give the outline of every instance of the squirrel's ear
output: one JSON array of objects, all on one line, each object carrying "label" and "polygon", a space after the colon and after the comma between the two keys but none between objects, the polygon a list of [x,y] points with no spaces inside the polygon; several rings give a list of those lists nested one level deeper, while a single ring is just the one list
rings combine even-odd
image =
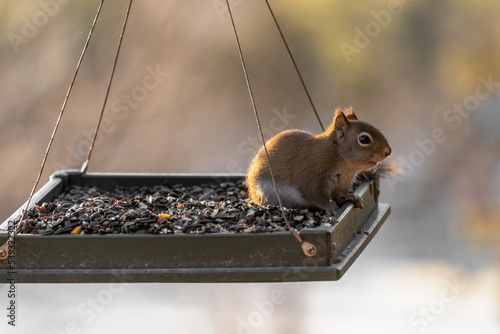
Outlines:
[{"label": "squirrel's ear", "polygon": [[346,133],[349,122],[349,121],[342,110],[340,109],[336,109],[336,112],[333,124],[334,126],[335,133],[337,134],[337,139],[341,139],[345,134]]},{"label": "squirrel's ear", "polygon": [[358,119],[356,115],[354,114],[353,109],[351,106],[349,109],[347,109],[345,114],[347,118],[348,119],[352,121],[357,121]]}]

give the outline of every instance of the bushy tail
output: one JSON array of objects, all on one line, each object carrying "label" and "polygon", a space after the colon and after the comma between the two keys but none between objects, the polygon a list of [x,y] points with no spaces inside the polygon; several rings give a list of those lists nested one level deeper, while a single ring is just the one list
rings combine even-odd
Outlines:
[{"label": "bushy tail", "polygon": [[402,174],[403,171],[401,167],[399,162],[395,159],[387,158],[369,170],[358,172],[355,177],[353,183],[352,188],[355,189],[364,181],[371,181],[378,178],[388,178],[392,176]]}]

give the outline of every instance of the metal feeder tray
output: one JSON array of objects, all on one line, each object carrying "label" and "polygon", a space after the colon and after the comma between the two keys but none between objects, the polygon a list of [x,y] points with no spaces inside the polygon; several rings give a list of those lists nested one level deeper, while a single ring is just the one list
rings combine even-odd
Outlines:
[{"label": "metal feeder tray", "polygon": [[[315,228],[304,228],[299,233],[304,240],[317,246],[317,254],[312,257],[305,256],[298,242],[289,232],[247,233],[231,233],[154,235],[150,234],[68,235],[48,235],[18,234],[15,240],[15,270],[11,270],[6,263],[0,263],[0,278],[3,282],[15,271],[17,283],[94,283],[115,281],[134,282],[272,282],[337,280],[341,278],[374,236],[390,213],[390,204],[378,203],[379,183],[375,181],[362,183],[355,192],[363,199],[363,209],[355,208],[352,203],[347,203],[334,214],[334,224],[324,224]],[[60,170],[52,174],[49,181],[33,196],[32,204],[52,201],[68,187],[72,185],[88,186],[93,185],[103,189],[111,190],[118,186],[124,187],[184,184],[191,185],[236,181],[245,175],[207,174],[203,175],[187,174],[101,173],[82,173],[78,170]],[[0,226],[0,246],[6,242],[8,235],[8,222],[19,218],[23,206]]]}]

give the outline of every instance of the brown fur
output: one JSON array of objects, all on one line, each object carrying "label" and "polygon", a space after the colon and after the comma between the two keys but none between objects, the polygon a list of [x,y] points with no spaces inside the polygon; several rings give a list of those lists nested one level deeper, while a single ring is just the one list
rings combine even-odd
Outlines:
[{"label": "brown fur", "polygon": [[[283,206],[288,207],[306,208],[315,207],[327,210],[330,214],[347,200],[353,200],[357,206],[361,206],[360,200],[350,191],[352,182],[357,172],[372,168],[374,164],[385,159],[391,152],[391,148],[382,133],[370,124],[358,120],[351,108],[344,113],[340,108],[336,110],[334,121],[325,132],[315,136],[304,131],[292,130],[282,132],[270,139],[266,144],[272,169]],[[251,201],[260,205],[269,204],[278,205],[266,156],[262,147],[251,163],[248,171],[246,180]],[[372,143],[364,147],[358,143],[358,137],[363,131],[370,134],[372,138]]]}]

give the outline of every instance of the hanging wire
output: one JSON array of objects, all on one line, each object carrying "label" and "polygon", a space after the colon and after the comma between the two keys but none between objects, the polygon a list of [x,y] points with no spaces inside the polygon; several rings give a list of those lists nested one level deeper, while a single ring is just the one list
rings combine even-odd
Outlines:
[{"label": "hanging wire", "polygon": [[291,226],[287,218],[283,208],[277,187],[272,169],[270,160],[267,148],[260,121],[257,110],[253,93],[249,79],[247,70],[241,47],[234,20],[231,9],[229,4],[229,0],[226,0],[226,3],[230,18],[233,31],[235,38],[240,59],[246,82],[253,110],[257,125],[259,130],[265,153],[268,164],[269,169],[273,184],[281,211],[286,224],[292,234],[297,240],[301,245],[303,251],[306,256],[312,256],[316,254],[316,247],[309,243],[304,241],[300,236]]},{"label": "hanging wire", "polygon": [[322,123],[308,90],[304,81],[297,65],[292,54],[280,27],[272,9],[268,1],[269,0],[265,0],[265,1],[272,16],[275,24],[278,30],[286,48],[293,64],[301,83],[310,103],[316,117],[323,132],[325,129]]},{"label": "hanging wire", "polygon": [[[27,211],[40,180],[42,174],[55,136],[63,115],[75,81],[81,65],[82,61],[87,49],[102,7],[104,0],[101,0],[88,35],[78,62],[71,82],[64,100],[59,114],[54,128],[47,147],[35,182],[22,213],[19,223],[14,227],[14,233],[2,247],[0,247],[0,252],[6,249],[4,247],[11,244],[21,228],[26,215]],[[3,259],[2,253],[0,253],[0,259]]]},{"label": "hanging wire", "polygon": [[123,38],[124,34],[127,24],[133,0],[130,0],[125,17],[121,32],[117,49],[115,56],[113,65],[108,84],[104,101],[94,133],[94,134],[87,156],[86,160],[83,164],[81,168],[81,172],[83,173],[87,170],[90,159],[95,143],[103,116],[105,108],[106,107],[109,94],[114,75],[117,63],[121,48]]}]

